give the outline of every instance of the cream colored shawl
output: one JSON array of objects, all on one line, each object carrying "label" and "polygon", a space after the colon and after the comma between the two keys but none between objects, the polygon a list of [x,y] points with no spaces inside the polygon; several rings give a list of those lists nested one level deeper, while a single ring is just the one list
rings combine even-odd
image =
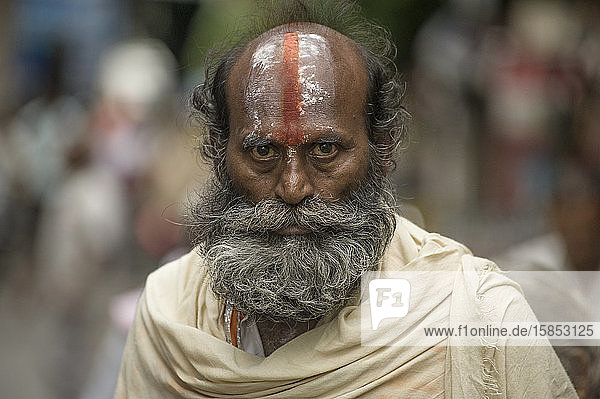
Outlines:
[{"label": "cream colored shawl", "polygon": [[135,322],[126,345],[115,398],[386,398],[576,398],[576,394],[558,359],[550,347],[516,347],[507,345],[458,347],[449,345],[445,337],[427,346],[411,345],[411,331],[421,327],[447,325],[453,320],[480,322],[494,320],[535,320],[517,285],[498,272],[491,262],[473,256],[464,246],[438,235],[426,232],[399,217],[396,233],[383,261],[381,270],[446,270],[451,278],[434,281],[424,273],[422,281],[412,284],[420,287],[421,294],[405,317],[392,324],[397,333],[395,346],[361,346],[361,303],[346,307],[328,321],[290,341],[266,358],[252,355],[227,344],[222,321],[223,303],[213,296],[201,258],[194,251],[150,274],[139,304]]}]

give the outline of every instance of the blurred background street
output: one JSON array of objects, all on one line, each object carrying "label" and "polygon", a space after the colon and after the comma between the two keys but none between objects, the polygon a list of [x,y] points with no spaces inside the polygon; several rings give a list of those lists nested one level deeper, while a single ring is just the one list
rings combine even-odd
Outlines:
[{"label": "blurred background street", "polygon": [[[190,249],[180,216],[207,174],[195,148],[201,128],[190,116],[187,102],[192,88],[203,81],[203,59],[213,43],[226,43],[247,20],[252,0],[3,0],[0,11],[0,398],[111,398],[122,349],[136,299],[148,273]],[[594,0],[454,0],[448,1],[362,0],[366,15],[390,29],[398,47],[397,66],[406,86],[406,106],[412,116],[408,130],[410,141],[392,175],[405,215],[423,227],[467,244],[476,255],[501,260],[500,267],[551,270],[598,270],[600,263],[600,2]],[[589,372],[572,366],[579,377]]]}]

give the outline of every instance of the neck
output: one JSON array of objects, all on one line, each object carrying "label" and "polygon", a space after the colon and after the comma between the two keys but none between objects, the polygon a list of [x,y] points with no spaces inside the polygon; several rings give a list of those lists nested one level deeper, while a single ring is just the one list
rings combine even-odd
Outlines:
[{"label": "neck", "polygon": [[304,322],[292,321],[273,321],[266,318],[259,318],[256,322],[262,342],[265,356],[268,356],[277,349],[298,336],[314,328],[317,324],[317,320],[312,320]]}]

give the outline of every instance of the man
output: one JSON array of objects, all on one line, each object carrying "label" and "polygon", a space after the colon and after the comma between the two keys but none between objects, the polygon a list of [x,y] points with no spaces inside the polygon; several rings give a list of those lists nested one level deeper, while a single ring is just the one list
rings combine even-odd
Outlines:
[{"label": "man", "polygon": [[[600,321],[600,273],[596,272],[600,269],[600,183],[589,171],[573,160],[567,160],[558,168],[557,179],[549,212],[549,225],[553,227],[550,232],[518,244],[498,257],[505,270],[528,271],[524,273],[512,272],[509,276],[519,283],[539,321]],[[555,346],[555,350],[571,379],[580,398],[600,398],[600,347],[582,343],[570,341],[572,346],[564,345],[568,342],[562,341],[560,346]]]},{"label": "man", "polygon": [[[393,154],[403,138],[403,108],[399,105],[400,91],[391,65],[385,62],[389,41],[376,26],[367,23],[352,2],[304,2],[297,1],[275,15],[288,16],[243,45],[227,52],[195,94],[194,104],[210,133],[203,152],[214,164],[215,179],[192,211],[192,230],[198,247],[195,251],[153,273],[147,282],[124,356],[116,394],[117,398],[189,397],[286,398],[390,397],[399,398],[466,397],[577,397],[554,352],[546,346],[525,350],[481,344],[464,349],[451,346],[445,336],[428,345],[411,344],[411,330],[464,318],[472,320],[534,318],[519,291],[488,262],[474,257],[461,244],[421,230],[395,214],[385,177],[393,162]],[[358,290],[361,276],[368,272],[402,270],[450,272],[450,277],[439,281],[426,277],[414,282],[414,307],[401,322],[388,324],[387,332],[397,331],[397,346],[361,345],[361,300]],[[476,279],[467,277],[466,270],[475,272]]]}]

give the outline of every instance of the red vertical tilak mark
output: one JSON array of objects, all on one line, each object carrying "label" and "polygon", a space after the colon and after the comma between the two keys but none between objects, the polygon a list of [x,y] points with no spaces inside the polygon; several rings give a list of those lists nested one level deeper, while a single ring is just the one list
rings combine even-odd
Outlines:
[{"label": "red vertical tilak mark", "polygon": [[283,131],[278,134],[280,140],[291,146],[300,144],[302,140],[302,133],[298,123],[300,118],[301,107],[299,74],[299,41],[297,32],[292,32],[284,34],[283,80],[282,106],[283,116]]}]

